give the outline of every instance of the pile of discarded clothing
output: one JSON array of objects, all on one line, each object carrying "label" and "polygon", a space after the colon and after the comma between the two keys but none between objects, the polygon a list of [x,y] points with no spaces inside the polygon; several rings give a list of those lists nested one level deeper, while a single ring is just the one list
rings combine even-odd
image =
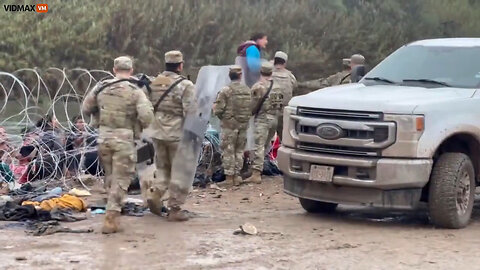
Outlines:
[{"label": "pile of discarded clothing", "polygon": [[85,212],[87,208],[86,202],[81,198],[74,195],[66,194],[61,194],[63,193],[61,188],[55,188],[47,192],[36,193],[36,192],[29,193],[22,195],[12,194],[12,196],[4,195],[0,197],[0,220],[5,221],[19,221],[32,220],[45,221],[49,220],[66,221],[68,222],[82,220],[86,218],[85,215],[78,215],[78,213]]},{"label": "pile of discarded clothing", "polygon": [[47,235],[59,232],[78,233],[85,233],[92,232],[92,229],[80,230],[75,230],[61,226],[59,222],[73,222],[87,219],[85,212],[87,208],[86,202],[81,198],[75,195],[82,194],[90,194],[74,189],[69,192],[73,194],[63,194],[62,188],[55,188],[47,192],[33,192],[21,195],[17,194],[6,195],[0,196],[0,221],[15,221],[19,222],[26,227],[26,233],[33,236]]},{"label": "pile of discarded clothing", "polygon": [[[29,191],[21,190],[11,191],[9,195],[4,195],[0,196],[0,221],[14,221],[26,228],[26,233],[34,236],[47,235],[55,233],[89,233],[94,231],[90,228],[86,229],[73,229],[61,226],[60,222],[74,222],[84,220],[92,216],[105,214],[106,208],[106,200],[103,199],[98,202],[87,204],[84,198],[91,195],[90,192],[84,189],[73,188],[68,193],[57,187],[47,191],[38,187],[30,186]],[[127,198],[122,209],[122,214],[137,217],[149,212],[148,208],[144,206],[142,199]],[[1,225],[0,229],[14,226]],[[167,213],[167,208],[161,210]]]}]

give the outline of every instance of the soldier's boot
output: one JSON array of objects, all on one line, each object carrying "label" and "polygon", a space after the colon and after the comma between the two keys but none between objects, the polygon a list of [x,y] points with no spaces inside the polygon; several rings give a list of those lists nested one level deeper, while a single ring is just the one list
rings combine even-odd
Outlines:
[{"label": "soldier's boot", "polygon": [[150,211],[152,213],[159,216],[162,216],[162,209],[164,205],[161,199],[164,194],[165,194],[166,190],[160,190],[156,188],[152,187],[148,189],[147,196],[147,204]]},{"label": "soldier's boot", "polygon": [[120,227],[119,221],[120,213],[121,212],[108,210],[106,213],[102,229],[102,233],[105,234],[110,234],[115,233],[120,231]]},{"label": "soldier's boot", "polygon": [[157,199],[147,199],[147,204],[150,211],[152,213],[156,215],[161,216],[162,214],[162,210],[163,204],[161,200]]},{"label": "soldier's boot", "polygon": [[253,170],[252,176],[245,180],[245,182],[250,183],[261,184],[262,180],[261,182],[261,171],[257,170]]},{"label": "soldier's boot", "polygon": [[177,222],[179,222],[188,221],[190,217],[189,216],[188,211],[184,210],[182,210],[179,206],[175,206],[170,209],[168,217],[168,221]]},{"label": "soldier's boot", "polygon": [[240,175],[236,175],[233,180],[233,185],[236,186],[240,186],[243,182],[243,180],[241,176]]},{"label": "soldier's boot", "polygon": [[234,176],[232,175],[226,175],[226,179],[222,182],[218,183],[218,186],[221,187],[229,187],[233,185],[234,183]]}]

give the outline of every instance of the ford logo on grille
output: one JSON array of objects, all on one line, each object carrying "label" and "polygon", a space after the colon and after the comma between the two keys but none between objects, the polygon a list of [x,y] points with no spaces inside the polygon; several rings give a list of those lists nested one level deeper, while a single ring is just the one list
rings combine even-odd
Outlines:
[{"label": "ford logo on grille", "polygon": [[333,124],[323,124],[317,127],[317,133],[321,138],[329,140],[333,140],[338,139],[342,137],[344,133],[343,129],[337,125]]}]

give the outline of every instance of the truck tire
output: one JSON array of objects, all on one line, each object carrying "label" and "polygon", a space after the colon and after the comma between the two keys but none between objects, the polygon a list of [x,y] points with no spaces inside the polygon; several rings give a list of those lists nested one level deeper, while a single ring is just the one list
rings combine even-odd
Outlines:
[{"label": "truck tire", "polygon": [[302,198],[299,198],[300,203],[301,205],[304,209],[305,210],[310,213],[330,213],[334,212],[338,205],[339,204],[311,200]]},{"label": "truck tire", "polygon": [[462,153],[446,153],[441,155],[434,165],[430,178],[429,195],[429,214],[431,222],[435,225],[439,227],[454,229],[463,228],[468,225],[472,212],[474,202],[475,184],[475,177],[474,168],[469,157]]}]

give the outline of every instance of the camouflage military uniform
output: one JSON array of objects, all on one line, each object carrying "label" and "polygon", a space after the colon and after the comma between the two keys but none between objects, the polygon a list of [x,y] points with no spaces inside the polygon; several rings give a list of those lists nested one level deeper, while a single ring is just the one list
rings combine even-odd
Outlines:
[{"label": "camouflage military uniform", "polygon": [[120,212],[123,200],[131,181],[134,177],[136,160],[136,152],[134,144],[134,137],[139,134],[134,134],[135,125],[138,121],[144,129],[149,125],[153,117],[153,112],[152,105],[143,92],[134,85],[129,82],[125,81],[113,84],[104,88],[101,92],[97,93],[97,89],[109,83],[119,80],[118,76],[114,79],[102,81],[87,95],[83,103],[82,108],[83,113],[89,115],[99,112],[99,154],[105,173],[105,178],[106,186],[109,191],[107,208],[107,211],[113,211]]},{"label": "camouflage military uniform", "polygon": [[349,68],[347,69],[325,78],[303,82],[299,83],[298,86],[303,88],[307,88],[311,90],[315,90],[327,87],[332,86],[351,83],[351,71],[354,66],[359,65],[364,65],[365,61],[365,57],[359,54],[355,54],[348,58],[343,59],[343,65]]},{"label": "camouflage military uniform", "polygon": [[301,87],[316,90],[323,88],[342,84],[346,84],[350,83],[350,71],[348,70],[344,70],[344,71],[334,74],[326,78],[324,78],[302,82],[298,84]]},{"label": "camouflage military uniform", "polygon": [[[221,89],[215,102],[214,109],[214,113],[221,121],[221,134],[222,162],[226,175],[237,177],[231,180],[236,184],[239,184],[240,171],[243,165],[243,157],[246,141],[246,131],[248,127],[248,122],[251,116],[251,94],[250,89],[238,80],[233,82],[229,85]],[[238,73],[241,73],[241,67],[238,66]]]},{"label": "camouflage military uniform", "polygon": [[[257,173],[263,171],[264,158],[267,153],[270,142],[276,132],[278,117],[283,108],[283,89],[275,81],[270,78],[262,77],[263,78],[252,87],[252,107],[254,108],[260,101],[267,92],[272,82],[273,82],[272,88],[268,96],[261,107],[255,119],[255,147],[252,167]],[[262,72],[265,70],[272,72],[272,66],[265,63],[262,67]]]},{"label": "camouflage military uniform", "polygon": [[[293,96],[293,92],[297,85],[297,81],[295,77],[292,72],[284,68],[274,67],[272,77],[275,82],[282,88],[283,92],[283,107],[287,106],[289,102]],[[283,110],[279,115],[277,123],[277,134],[282,140],[283,122]]]},{"label": "camouflage military uniform", "polygon": [[[147,189],[147,201],[151,211],[160,215],[161,199],[167,190],[169,191],[169,207],[180,207],[185,201],[190,187],[183,183],[181,179],[172,179],[172,166],[175,156],[178,151],[182,151],[182,147],[179,142],[183,133],[183,127],[185,116],[189,111],[195,109],[195,88],[193,83],[175,72],[165,71],[152,81],[151,88],[152,89],[151,98],[152,104],[156,105],[159,99],[172,84],[183,78],[163,100],[155,110],[155,116],[151,126],[153,133],[152,139],[155,149],[155,159],[156,169],[153,181]],[[177,61],[183,61],[183,57],[179,51],[171,51],[166,54],[166,62],[171,63]]]}]

